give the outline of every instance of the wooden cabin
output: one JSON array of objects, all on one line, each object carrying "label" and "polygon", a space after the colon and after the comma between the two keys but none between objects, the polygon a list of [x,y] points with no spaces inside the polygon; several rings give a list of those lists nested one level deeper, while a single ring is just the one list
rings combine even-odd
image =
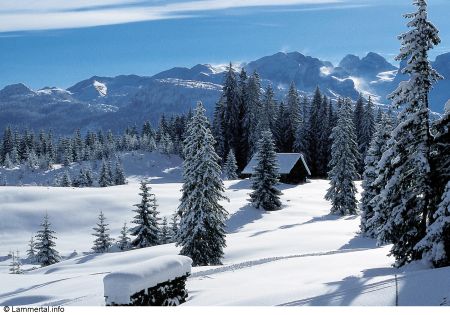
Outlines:
[{"label": "wooden cabin", "polygon": [[[277,153],[277,161],[278,171],[280,175],[280,182],[290,184],[295,184],[304,183],[309,175],[310,177],[311,173],[307,165],[303,155],[300,153]],[[251,177],[254,172],[254,168],[257,164],[256,154],[250,161],[241,173],[241,176],[245,178]]]}]

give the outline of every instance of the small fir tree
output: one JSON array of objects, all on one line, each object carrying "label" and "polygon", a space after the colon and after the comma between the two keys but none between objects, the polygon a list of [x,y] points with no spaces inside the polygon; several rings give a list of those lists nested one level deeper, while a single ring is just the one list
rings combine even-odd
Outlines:
[{"label": "small fir tree", "polygon": [[37,252],[36,257],[37,261],[44,267],[59,262],[61,258],[55,248],[56,245],[54,240],[56,239],[55,235],[55,231],[51,230],[51,224],[49,220],[48,214],[46,214],[41,225],[41,230],[38,231],[36,237],[37,240],[36,247]]},{"label": "small fir tree", "polygon": [[96,253],[101,253],[108,252],[108,251],[112,244],[113,239],[110,237],[108,225],[110,225],[105,222],[106,221],[106,217],[104,215],[102,211],[101,211],[98,217],[99,221],[96,226],[92,229],[96,232],[95,233],[91,234],[97,238],[94,240],[94,244],[92,248]]},{"label": "small fir tree", "polygon": [[252,176],[252,185],[253,191],[250,195],[252,204],[257,208],[262,208],[269,211],[281,209],[281,202],[279,196],[283,193],[275,187],[279,181],[279,177],[276,154],[275,151],[275,145],[270,131],[266,130],[261,134],[261,138],[258,144],[258,149],[256,157],[257,161],[257,165]]},{"label": "small fir tree", "polygon": [[131,244],[135,247],[141,248],[159,245],[159,237],[160,231],[158,222],[159,220],[155,195],[150,192],[151,189],[146,182],[142,181],[140,187],[141,193],[139,194],[142,198],[140,203],[135,205],[136,209],[132,210],[137,213],[132,222],[135,226],[130,229],[130,234],[135,237]]}]

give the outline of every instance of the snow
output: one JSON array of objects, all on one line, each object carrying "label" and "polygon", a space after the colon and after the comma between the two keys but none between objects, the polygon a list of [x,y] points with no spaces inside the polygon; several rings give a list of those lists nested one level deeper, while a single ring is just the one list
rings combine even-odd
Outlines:
[{"label": "snow", "polygon": [[[410,268],[396,269],[392,267],[393,258],[387,256],[390,246],[377,247],[374,240],[359,236],[360,216],[337,217],[329,214],[331,204],[323,198],[330,183],[324,180],[313,180],[307,184],[295,186],[281,184],[283,209],[273,212],[266,212],[252,208],[248,200],[251,184],[250,180],[225,181],[227,197],[231,200],[221,202],[230,214],[227,224],[226,247],[222,266],[194,267],[187,283],[189,295],[187,305],[395,305],[395,274],[399,280],[399,305],[438,305],[450,300],[450,268],[428,270],[420,265]],[[181,181],[180,172],[163,173],[166,169],[176,167],[174,157],[144,155],[140,163],[146,165],[146,169],[135,167],[136,173],[128,178],[128,185],[103,188],[11,187],[0,187],[0,301],[0,305],[105,305],[103,279],[108,273],[126,270],[133,271],[135,265],[163,255],[177,255],[180,249],[170,244],[135,250],[98,254],[89,252],[94,238],[91,234],[100,210],[104,212],[111,229],[111,236],[117,238],[124,221],[129,223],[133,217],[132,206],[140,201],[139,180],[143,177],[154,178],[150,185],[156,196],[161,216],[171,216],[177,208],[181,194]],[[6,256],[9,251],[19,249],[23,258],[30,238],[38,228],[46,210],[56,234],[56,248],[64,256],[72,255],[60,263],[18,275],[7,274],[10,261]],[[140,161],[124,159],[124,167]],[[23,269],[28,270],[34,266],[25,263]]]},{"label": "snow", "polygon": [[106,84],[100,82],[96,80],[94,80],[93,85],[98,92],[101,97],[103,97],[107,95],[107,88]]},{"label": "snow", "polygon": [[449,113],[450,111],[450,98],[445,105],[445,113]]},{"label": "snow", "polygon": [[398,72],[398,70],[393,70],[391,71],[387,71],[378,73],[377,76],[378,80],[370,82],[371,84],[375,84],[383,82],[392,82],[395,78]]},{"label": "snow", "polygon": [[[279,174],[289,174],[292,169],[300,158],[303,163],[309,174],[311,174],[302,154],[298,153],[277,153],[277,163],[279,168],[278,170]],[[256,156],[254,156],[247,165],[242,172],[242,174],[253,174],[255,168],[258,162]]]},{"label": "snow", "polygon": [[165,255],[135,264],[129,265],[122,270],[111,273],[105,276],[103,280],[104,284],[104,294],[108,304],[114,303],[120,305],[125,304],[129,304],[131,295],[145,289],[153,287],[161,283],[172,280],[190,273],[192,261],[189,257],[177,255]]},{"label": "snow", "polygon": [[157,79],[156,81],[163,83],[167,83],[186,88],[193,89],[201,89],[208,90],[219,91],[223,90],[221,85],[208,82],[199,81],[191,80],[186,80],[174,78],[167,78],[165,79]]}]

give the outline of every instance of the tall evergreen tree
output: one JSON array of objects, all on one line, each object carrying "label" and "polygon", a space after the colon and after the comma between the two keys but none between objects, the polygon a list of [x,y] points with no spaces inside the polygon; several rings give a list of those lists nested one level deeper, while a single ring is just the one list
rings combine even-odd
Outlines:
[{"label": "tall evergreen tree", "polygon": [[225,240],[225,222],[228,212],[219,204],[220,200],[225,199],[223,183],[221,179],[221,170],[219,164],[219,158],[214,150],[214,142],[205,113],[204,106],[200,102],[195,109],[194,116],[188,124],[187,134],[184,143],[184,179],[181,202],[179,206],[179,213],[181,217],[177,239],[177,245],[182,247],[180,254],[192,257],[194,265],[220,265],[223,254],[223,249],[226,245]]},{"label": "tall evergreen tree", "polygon": [[130,234],[135,237],[131,244],[135,247],[141,248],[159,245],[159,236],[160,232],[159,225],[159,220],[155,195],[150,192],[151,189],[146,182],[142,182],[140,187],[141,193],[138,194],[142,197],[140,203],[135,205],[136,209],[132,211],[137,213],[132,222],[136,226],[130,229]]},{"label": "tall evergreen tree", "polygon": [[295,135],[300,123],[302,116],[300,110],[300,99],[294,82],[292,82],[289,89],[287,96],[287,113],[285,119],[287,120],[287,124],[285,132],[286,140],[286,148],[285,152],[293,152],[294,149]]},{"label": "tall evergreen tree", "polygon": [[354,182],[358,177],[356,169],[357,162],[359,157],[358,154],[352,109],[350,100],[346,100],[339,109],[337,125],[333,130],[332,135],[333,142],[329,176],[330,182],[330,187],[325,197],[326,199],[331,201],[332,205],[331,213],[341,215],[353,215],[357,213],[356,188]]},{"label": "tall evergreen tree", "polygon": [[178,233],[179,227],[178,218],[178,214],[176,211],[171,217],[170,230],[170,234],[171,242],[176,242],[176,238]]},{"label": "tall evergreen tree", "polygon": [[385,167],[387,178],[385,188],[381,191],[379,204],[389,215],[378,236],[380,243],[387,242],[394,243],[390,253],[395,257],[397,266],[401,266],[410,261],[420,259],[422,253],[414,247],[425,236],[427,220],[432,202],[432,189],[430,179],[430,142],[428,96],[433,84],[442,77],[432,67],[428,59],[428,51],[441,42],[436,27],[428,21],[427,10],[427,4],[425,0],[415,0],[414,4],[419,9],[415,12],[404,16],[412,21],[408,22],[409,31],[399,36],[402,43],[401,51],[396,60],[407,60],[407,66],[402,70],[403,74],[409,75],[409,81],[402,82],[396,90],[389,96],[394,107],[405,106],[399,116],[399,123],[392,133],[389,148],[382,156],[381,167]]},{"label": "tall evergreen tree", "polygon": [[244,131],[246,131],[245,137],[247,141],[248,152],[247,163],[256,151],[256,145],[260,135],[257,134],[258,118],[262,110],[261,84],[259,76],[256,70],[249,78],[247,82],[247,90],[245,94],[246,99],[247,110],[246,110],[243,122],[244,127]]},{"label": "tall evergreen tree", "polygon": [[428,262],[432,264],[436,267],[450,266],[450,103],[448,101],[444,116],[433,125],[433,143],[431,151],[432,180],[433,190],[432,211],[429,217],[430,226],[428,226],[426,235],[419,243],[415,249],[423,252],[422,257]]},{"label": "tall evergreen tree", "polygon": [[252,185],[253,191],[250,195],[252,204],[257,208],[262,208],[269,211],[281,209],[281,202],[279,196],[283,193],[275,187],[279,181],[279,176],[274,141],[270,131],[266,130],[261,135],[261,139],[258,143],[258,149],[256,157],[258,163],[254,170],[254,174],[252,176]]},{"label": "tall evergreen tree", "polygon": [[59,262],[61,258],[55,248],[56,245],[54,240],[56,239],[55,235],[55,231],[51,230],[51,223],[50,225],[48,214],[46,214],[41,225],[41,230],[38,231],[36,237],[37,240],[36,247],[37,252],[36,257],[37,261],[44,267]]},{"label": "tall evergreen tree", "polygon": [[381,217],[375,214],[372,200],[378,196],[383,186],[381,183],[375,184],[376,179],[382,174],[383,170],[378,169],[378,165],[381,159],[383,153],[386,149],[387,141],[389,140],[392,129],[392,122],[390,116],[384,113],[382,118],[378,124],[365,159],[365,170],[363,176],[362,186],[363,190],[360,207],[361,211],[361,231],[365,236],[372,237],[376,237]]},{"label": "tall evergreen tree", "polygon": [[99,214],[97,226],[92,229],[96,232],[95,233],[91,234],[97,238],[94,240],[94,244],[92,248],[96,253],[101,253],[108,252],[108,251],[112,244],[113,239],[110,237],[108,225],[110,225],[105,222],[106,221],[106,217],[104,215],[102,211]]}]

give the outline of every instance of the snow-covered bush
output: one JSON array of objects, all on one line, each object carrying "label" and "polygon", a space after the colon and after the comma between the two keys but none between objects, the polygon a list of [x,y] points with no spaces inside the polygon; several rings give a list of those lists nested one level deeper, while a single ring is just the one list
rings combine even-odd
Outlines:
[{"label": "snow-covered bush", "polygon": [[191,271],[192,260],[189,257],[177,255],[162,256],[134,265],[129,269],[110,273],[103,278],[105,302],[107,306],[176,306],[184,302],[188,294],[185,288],[185,282]]}]

